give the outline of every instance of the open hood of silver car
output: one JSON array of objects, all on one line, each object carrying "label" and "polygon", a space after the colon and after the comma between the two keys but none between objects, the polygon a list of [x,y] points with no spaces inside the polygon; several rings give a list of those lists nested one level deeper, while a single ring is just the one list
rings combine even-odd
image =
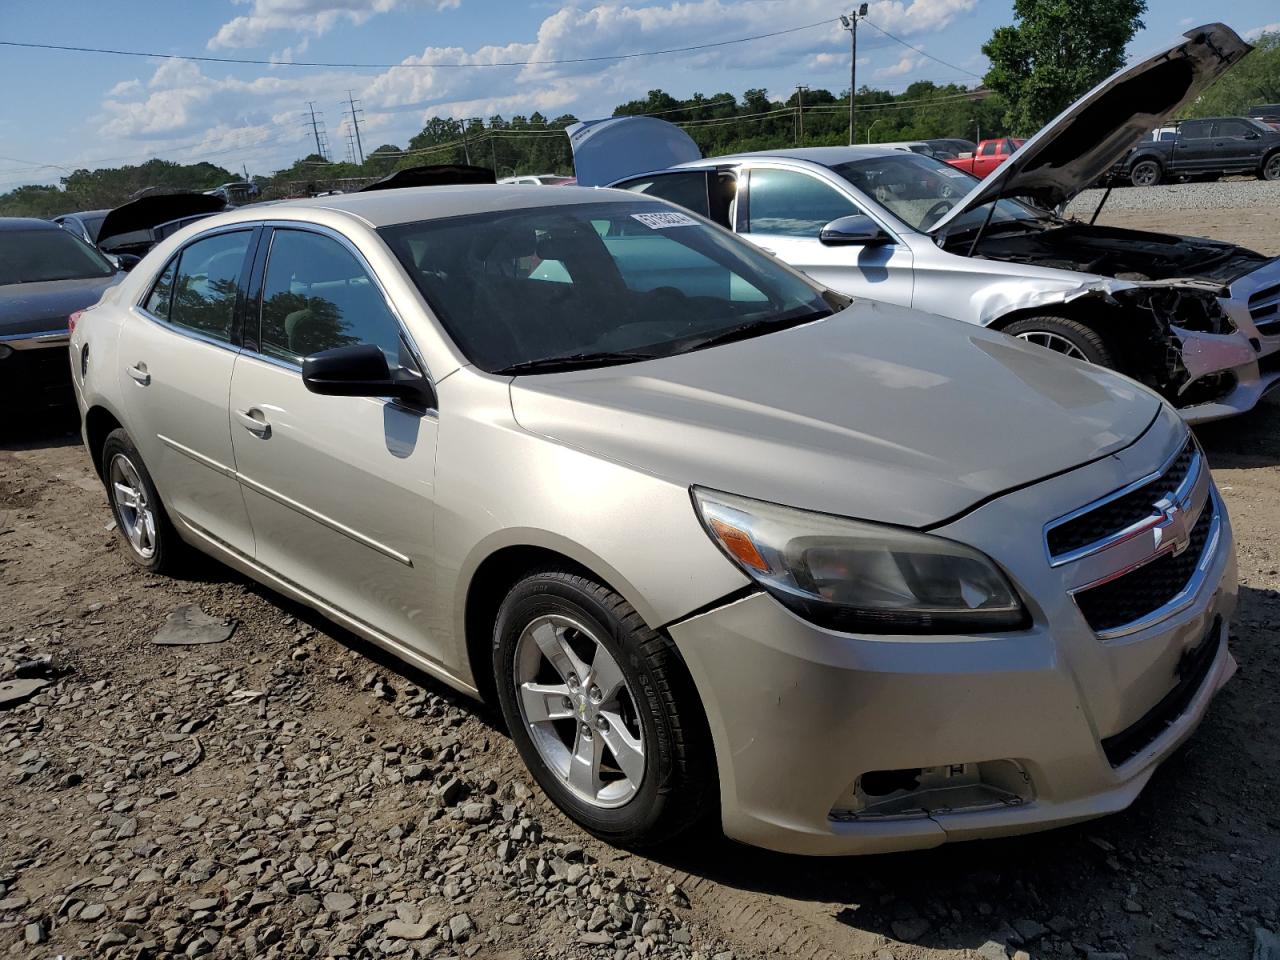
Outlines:
[{"label": "open hood of silver car", "polygon": [[1146,133],[1177,114],[1219,76],[1254,48],[1223,23],[1211,23],[1189,30],[1182,41],[1142,61],[1122,69],[1087,93],[1033,136],[1004,163],[983,180],[930,229],[935,235],[967,212],[999,198],[1031,197],[1046,208],[1057,207],[1092,185]]},{"label": "open hood of silver car", "polygon": [[701,158],[701,151],[685,131],[673,124],[651,117],[624,116],[607,119],[577,122],[566,129],[573,153],[578,186],[604,186],[629,176],[662,169]]}]

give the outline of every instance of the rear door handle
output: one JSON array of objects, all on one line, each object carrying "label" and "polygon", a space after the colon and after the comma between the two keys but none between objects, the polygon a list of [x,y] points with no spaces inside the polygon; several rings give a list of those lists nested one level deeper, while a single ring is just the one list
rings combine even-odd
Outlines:
[{"label": "rear door handle", "polygon": [[151,377],[144,363],[140,363],[127,369],[127,373],[132,379],[140,385],[145,386],[149,385],[151,381]]},{"label": "rear door handle", "polygon": [[247,410],[235,410],[234,414],[240,424],[250,432],[261,438],[266,439],[270,437],[271,426],[260,409],[252,407]]}]

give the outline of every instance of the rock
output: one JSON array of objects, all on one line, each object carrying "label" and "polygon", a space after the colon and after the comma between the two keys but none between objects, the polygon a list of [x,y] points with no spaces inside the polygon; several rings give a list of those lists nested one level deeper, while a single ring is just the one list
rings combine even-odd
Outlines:
[{"label": "rock", "polygon": [[398,920],[390,920],[382,929],[383,935],[390,938],[411,941],[418,941],[426,939],[435,929],[438,924],[411,923]]},{"label": "rock", "polygon": [[657,934],[665,934],[667,931],[667,923],[665,919],[659,917],[650,919],[644,922],[641,928],[640,932],[642,936],[651,936]]},{"label": "rock", "polygon": [[192,901],[188,906],[193,911],[210,911],[216,909],[219,905],[219,900],[215,898],[203,898]]},{"label": "rock", "polygon": [[323,898],[323,904],[325,909],[333,913],[342,913],[354,909],[356,902],[355,898],[345,893],[336,892],[325,894]]},{"label": "rock", "polygon": [[579,935],[578,940],[581,944],[600,946],[609,945],[613,943],[613,935],[603,932],[584,932]]},{"label": "rock", "polygon": [[571,885],[577,885],[586,873],[586,868],[581,864],[576,863],[568,865],[564,875],[566,882]]},{"label": "rock", "polygon": [[1257,926],[1254,930],[1254,948],[1251,960],[1280,960],[1280,937],[1275,932]]},{"label": "rock", "polygon": [[25,943],[32,946],[42,944],[45,940],[45,931],[42,923],[38,921],[26,924],[24,931],[24,939]]},{"label": "rock", "polygon": [[1009,960],[1009,956],[1005,945],[992,940],[986,940],[977,950],[978,955],[986,960]]},{"label": "rock", "polygon": [[493,804],[486,802],[474,802],[465,804],[462,808],[462,816],[467,823],[476,824],[487,822],[492,819],[494,811]]},{"label": "rock", "polygon": [[235,631],[235,622],[211,616],[205,613],[195,604],[186,604],[173,610],[152,639],[152,644],[181,646],[188,645],[198,645],[225,642]]},{"label": "rock", "polygon": [[50,685],[51,680],[36,678],[29,679],[16,679],[0,682],[0,709],[21,704],[45,687]]},{"label": "rock", "polygon": [[104,916],[107,911],[106,906],[99,903],[87,905],[79,914],[78,919],[85,922],[94,922]]},{"label": "rock", "polygon": [[1138,914],[1143,912],[1143,907],[1136,901],[1130,898],[1125,900],[1123,904],[1123,908],[1127,913],[1134,914]]},{"label": "rock", "polygon": [[466,791],[465,784],[456,776],[451,778],[438,788],[437,793],[442,803],[446,806],[453,806],[462,798]]},{"label": "rock", "polygon": [[1119,952],[1096,951],[1090,950],[1085,953],[1085,960],[1128,960],[1127,954]]},{"label": "rock", "polygon": [[5,913],[20,910],[28,905],[29,899],[22,896],[14,896],[0,900],[0,913]]},{"label": "rock", "polygon": [[1014,920],[1012,925],[1023,942],[1029,943],[1034,941],[1048,932],[1048,928],[1033,920],[1024,918]]},{"label": "rock", "polygon": [[908,919],[896,920],[891,923],[891,929],[895,938],[904,942],[913,943],[919,940],[930,928],[929,920],[917,917]]},{"label": "rock", "polygon": [[465,940],[475,928],[474,923],[469,915],[465,913],[461,913],[454,916],[449,919],[449,928],[453,940],[457,942]]}]

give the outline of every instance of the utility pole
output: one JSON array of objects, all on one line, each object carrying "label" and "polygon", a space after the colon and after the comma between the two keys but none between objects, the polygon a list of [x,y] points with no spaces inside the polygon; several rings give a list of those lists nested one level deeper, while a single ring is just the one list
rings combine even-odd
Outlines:
[{"label": "utility pole", "polygon": [[348,93],[348,102],[350,113],[351,124],[354,129],[354,135],[356,151],[358,157],[358,161],[362,166],[365,162],[365,157],[363,153],[359,123],[359,114],[363,113],[363,109],[358,109],[351,90],[349,88]]},{"label": "utility pole", "polygon": [[310,113],[310,125],[313,133],[315,144],[317,154],[324,158],[324,152],[322,148],[318,122],[314,108],[314,101],[307,101]]},{"label": "utility pole", "polygon": [[797,137],[797,145],[802,145],[804,140],[803,121],[803,93],[810,88],[804,85],[796,85],[797,97],[797,112],[796,116],[798,132]]},{"label": "utility pole", "polygon": [[851,55],[849,109],[849,145],[854,145],[855,119],[855,107],[857,44],[857,23],[860,18],[866,18],[868,3],[863,3],[848,15],[841,15],[840,19],[843,27],[851,33]]}]

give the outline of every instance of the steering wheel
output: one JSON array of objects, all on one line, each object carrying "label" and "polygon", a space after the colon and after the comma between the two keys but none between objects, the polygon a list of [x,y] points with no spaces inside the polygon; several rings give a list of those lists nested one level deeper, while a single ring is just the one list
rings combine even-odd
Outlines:
[{"label": "steering wheel", "polygon": [[934,223],[955,206],[951,200],[944,199],[937,202],[931,206],[925,214],[923,222],[930,224]]}]

